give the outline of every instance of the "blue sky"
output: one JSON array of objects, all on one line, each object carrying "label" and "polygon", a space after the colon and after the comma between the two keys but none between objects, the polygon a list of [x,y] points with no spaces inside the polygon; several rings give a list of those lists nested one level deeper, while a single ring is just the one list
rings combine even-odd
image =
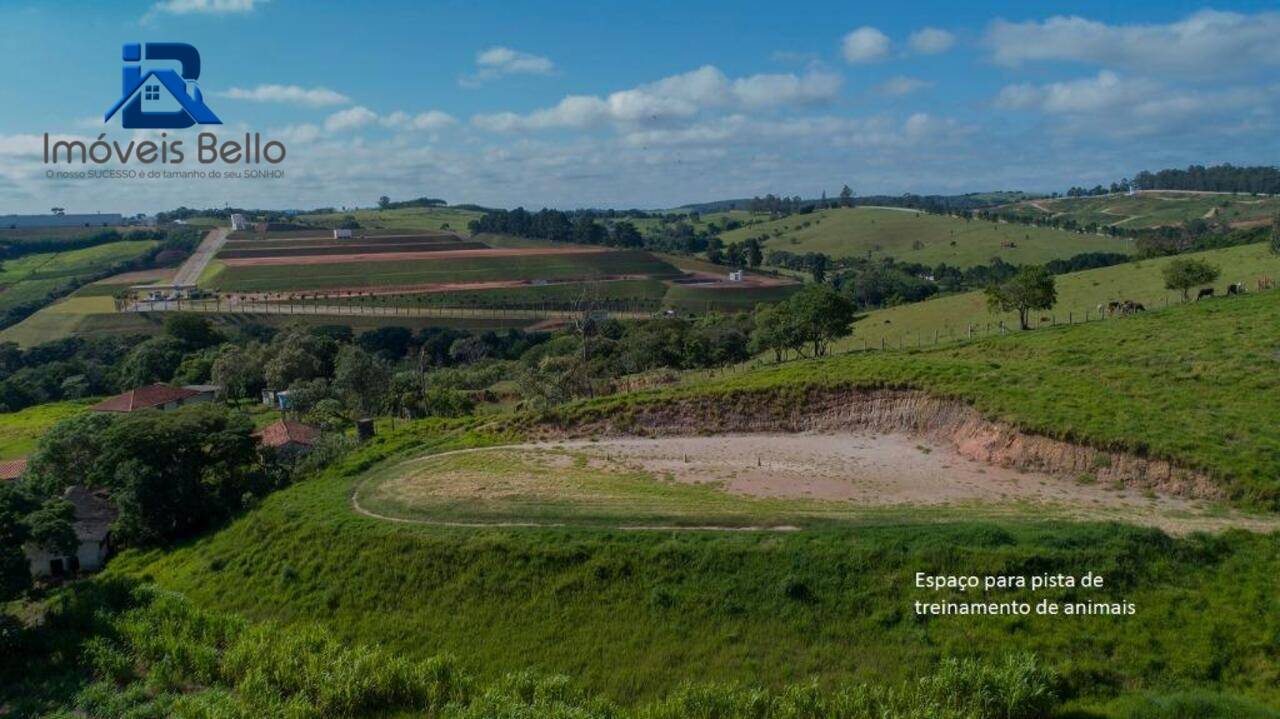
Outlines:
[{"label": "blue sky", "polygon": [[[368,205],[380,194],[403,198],[425,195],[488,205],[654,207],[770,192],[811,196],[849,184],[860,194],[1008,189],[1050,190],[1109,181],[1146,169],[1201,163],[1277,163],[1280,98],[1280,15],[1271,3],[968,3],[957,13],[953,2],[807,3],[795,6],[758,2],[329,3],[294,0],[153,0],[149,2],[0,3],[0,51],[11,61],[0,87],[0,212],[38,211],[54,205],[81,210],[156,211],[181,204],[286,207]],[[39,160],[40,133],[127,141],[135,134],[101,118],[118,96],[122,42],[185,41],[201,50],[201,88],[209,105],[224,120],[219,136],[253,131],[288,144],[285,178],[259,183],[69,181],[48,179]]]}]

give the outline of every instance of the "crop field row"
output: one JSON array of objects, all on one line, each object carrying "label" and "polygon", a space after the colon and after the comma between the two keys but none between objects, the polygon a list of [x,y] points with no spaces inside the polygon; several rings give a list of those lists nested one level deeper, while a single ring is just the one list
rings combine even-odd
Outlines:
[{"label": "crop field row", "polygon": [[[568,281],[541,285],[522,285],[484,289],[465,289],[449,290],[447,286],[435,291],[358,293],[350,296],[299,296],[295,294],[273,299],[278,303],[356,308],[481,307],[519,309],[569,309],[585,295],[584,283]],[[630,307],[635,311],[656,311],[667,308],[690,313],[751,311],[758,303],[782,300],[800,287],[796,284],[775,286],[702,287],[682,285],[650,278],[609,280],[597,283],[590,291],[595,301],[619,307]]]},{"label": "crop field row", "polygon": [[349,255],[354,253],[371,254],[444,251],[449,250],[478,250],[487,249],[486,245],[478,242],[438,241],[426,242],[403,242],[391,244],[379,244],[367,243],[356,245],[308,245],[284,248],[222,249],[218,254],[219,259],[238,259],[268,257],[303,257]]},{"label": "crop field row", "polygon": [[933,266],[942,263],[961,268],[989,263],[995,257],[1012,264],[1038,264],[1087,252],[1132,253],[1132,243],[1125,239],[1010,223],[994,223],[893,208],[856,207],[822,210],[749,225],[720,235],[727,244],[763,236],[765,249],[795,253],[820,252],[835,257],[870,258],[886,257]]},{"label": "crop field row", "polygon": [[553,254],[520,254],[482,255],[387,262],[371,261],[289,266],[225,266],[209,277],[202,279],[202,284],[222,290],[248,292],[373,287],[379,286],[509,280],[559,280],[626,275],[673,276],[679,272],[672,266],[640,251],[618,251],[614,252],[565,252]]},{"label": "crop field row", "polygon": [[461,240],[457,235],[441,233],[423,233],[421,234],[400,234],[341,239],[334,239],[329,236],[318,236],[283,239],[230,239],[223,245],[223,249],[285,249],[301,247],[324,246],[363,247],[370,245],[410,244],[423,243],[455,243]]}]

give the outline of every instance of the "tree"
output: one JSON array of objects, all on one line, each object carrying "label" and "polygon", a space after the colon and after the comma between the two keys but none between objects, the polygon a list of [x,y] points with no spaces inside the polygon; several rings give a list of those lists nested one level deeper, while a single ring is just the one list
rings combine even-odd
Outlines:
[{"label": "tree", "polygon": [[386,363],[381,359],[353,345],[344,345],[339,352],[335,363],[334,380],[334,388],[343,395],[348,405],[356,409],[364,416],[370,416],[381,411],[386,403],[387,393],[390,388],[391,373]]},{"label": "tree", "polygon": [[380,209],[386,209],[390,207],[391,201],[389,197],[385,195],[378,197],[378,205]]},{"label": "tree", "polygon": [[123,543],[135,545],[152,544],[186,535],[206,527],[242,507],[244,497],[263,493],[267,487],[249,417],[220,405],[205,403],[166,412],[136,412],[120,417],[101,434],[102,452],[95,458],[88,486],[108,487],[120,512],[115,534]]},{"label": "tree", "polygon": [[1280,255],[1280,213],[1273,216],[1269,245],[1272,253]]},{"label": "tree", "polygon": [[26,474],[32,486],[43,496],[55,496],[61,494],[69,485],[91,485],[98,457],[105,449],[102,443],[106,430],[118,419],[114,413],[85,412],[59,421],[44,434],[30,460]]},{"label": "tree", "polygon": [[1189,291],[1194,288],[1212,284],[1220,275],[1220,268],[1210,264],[1203,260],[1191,258],[1175,258],[1165,265],[1162,272],[1166,289],[1180,291],[1184,302],[1189,299]]},{"label": "tree", "polygon": [[852,205],[853,192],[850,187],[846,184],[842,189],[839,196],[840,200],[839,200],[841,207],[851,207]]},{"label": "tree", "polygon": [[45,501],[41,507],[26,517],[29,540],[34,544],[60,555],[71,555],[75,553],[79,544],[74,528],[75,515],[74,506],[71,502],[61,497],[54,497]]},{"label": "tree", "polygon": [[28,539],[27,524],[23,521],[22,500],[13,482],[0,483],[0,602],[7,601],[18,596],[32,585],[28,561],[22,546]]},{"label": "tree", "polygon": [[1029,329],[1028,315],[1031,310],[1049,310],[1056,304],[1056,284],[1053,276],[1042,266],[1026,266],[1010,279],[1002,283],[989,285],[985,290],[990,311],[1016,311],[1019,316],[1020,327],[1024,330]]},{"label": "tree", "polygon": [[408,353],[413,340],[412,331],[406,327],[398,326],[387,326],[363,332],[358,336],[357,343],[362,349],[376,354],[389,361],[394,361],[402,358]]},{"label": "tree", "polygon": [[134,348],[122,361],[117,370],[120,384],[128,389],[159,382],[169,381],[182,361],[185,348],[183,342],[173,337],[162,335],[146,340]]},{"label": "tree", "polygon": [[638,248],[643,246],[643,238],[633,223],[623,221],[616,223],[613,227],[613,245],[626,248]]},{"label": "tree", "polygon": [[758,239],[754,238],[750,238],[745,243],[745,249],[744,253],[747,264],[750,268],[757,268],[763,263],[763,253]]},{"label": "tree", "polygon": [[781,304],[786,323],[791,326],[786,332],[788,336],[811,347],[814,358],[825,355],[830,341],[850,335],[855,312],[854,302],[827,285],[807,285]]},{"label": "tree", "polygon": [[754,313],[751,337],[753,351],[773,351],[776,362],[781,362],[786,356],[788,351],[802,345],[803,341],[799,336],[794,323],[788,321],[788,316],[782,304],[759,305]]},{"label": "tree", "polygon": [[724,260],[724,245],[722,240],[717,237],[713,237],[708,240],[706,251],[706,260],[714,264],[721,264]]},{"label": "tree", "polygon": [[822,284],[826,278],[826,271],[829,263],[829,259],[827,255],[820,253],[813,253],[810,258],[809,264],[812,278],[814,283]]},{"label": "tree", "polygon": [[225,342],[225,337],[213,327],[208,318],[192,313],[176,313],[166,318],[164,327],[166,334],[175,338],[184,343],[189,349],[200,349]]},{"label": "tree", "polygon": [[260,346],[254,343],[244,347],[232,345],[225,346],[212,363],[210,375],[213,382],[221,386],[224,397],[231,400],[236,400],[257,397],[265,386],[262,362],[262,352]]}]

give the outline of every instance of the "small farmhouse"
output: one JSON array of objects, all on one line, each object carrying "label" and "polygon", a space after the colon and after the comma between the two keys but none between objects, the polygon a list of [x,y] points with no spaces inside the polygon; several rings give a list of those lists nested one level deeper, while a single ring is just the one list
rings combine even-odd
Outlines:
[{"label": "small farmhouse", "polygon": [[233,213],[230,217],[232,231],[244,231],[250,229],[250,224],[245,216],[240,213]]},{"label": "small farmhouse", "polygon": [[25,548],[32,575],[36,577],[60,577],[79,572],[95,571],[102,568],[112,549],[110,528],[118,515],[118,511],[108,498],[105,490],[93,490],[80,486],[74,486],[67,489],[63,496],[74,505],[74,531],[79,544],[74,554],[65,556],[53,553],[44,547],[29,546]]},{"label": "small farmhouse", "polygon": [[119,412],[126,413],[146,409],[172,410],[182,406],[211,401],[215,392],[183,387],[173,387],[161,384],[154,384],[134,389],[107,399],[90,408],[94,411],[103,412]]},{"label": "small farmhouse", "polygon": [[333,229],[333,239],[350,239],[352,236],[352,229]]},{"label": "small farmhouse", "polygon": [[309,451],[320,437],[321,433],[317,428],[297,422],[286,420],[280,420],[263,428],[254,434],[263,447],[274,450],[278,455],[298,455]]},{"label": "small farmhouse", "polygon": [[744,271],[740,270],[733,270],[728,275],[728,280],[732,282],[740,282],[744,281]]}]

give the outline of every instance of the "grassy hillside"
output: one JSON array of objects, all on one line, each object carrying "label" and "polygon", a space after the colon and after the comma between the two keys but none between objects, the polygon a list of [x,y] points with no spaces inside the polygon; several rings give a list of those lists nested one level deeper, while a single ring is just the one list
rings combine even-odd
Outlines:
[{"label": "grassy hillside", "polygon": [[[1022,225],[986,222],[891,208],[858,207],[823,210],[753,224],[720,235],[726,243],[765,235],[765,248],[795,253],[820,252],[836,257],[892,257],[899,260],[933,265],[944,263],[960,268],[987,263],[996,256],[1012,264],[1034,264],[1087,252],[1131,252],[1131,243],[1116,238]],[[1013,242],[1013,247],[1001,246]]]},{"label": "grassy hillside", "polygon": [[[933,343],[935,331],[941,340],[966,337],[969,325],[974,325],[975,333],[997,332],[1001,320],[1011,332],[1018,326],[1016,313],[990,313],[983,292],[974,291],[871,312],[855,325],[854,336],[838,344],[838,350],[879,347],[882,339],[890,346],[910,346]],[[1112,301],[1134,300],[1153,310],[1181,302],[1180,294],[1165,289],[1161,269],[1174,258],[1158,258],[1057,276],[1058,303],[1052,310],[1036,312],[1032,317],[1037,325],[1043,317],[1061,323],[1083,321],[1087,313],[1091,320],[1098,319],[1097,306]],[[1184,255],[1205,260],[1223,270],[1216,289],[1222,295],[1228,283],[1242,282],[1252,292],[1259,277],[1280,278],[1280,257],[1270,252],[1264,243]]]},{"label": "grassy hillside", "polygon": [[0,460],[19,458],[29,455],[34,449],[38,440],[48,429],[61,420],[82,412],[97,399],[60,402],[34,406],[17,412],[0,412]]},{"label": "grassy hillside", "polygon": [[482,213],[473,211],[450,208],[404,208],[390,210],[366,209],[328,214],[309,214],[299,216],[298,220],[305,223],[323,226],[336,225],[344,221],[348,215],[353,215],[362,228],[372,229],[421,230],[439,230],[444,229],[467,234],[469,221],[480,217]]},{"label": "grassy hillside", "polygon": [[1164,191],[1147,191],[1131,195],[1046,199],[1008,205],[1000,209],[1001,213],[1031,218],[1053,216],[1063,220],[1071,219],[1082,225],[1093,224],[1138,229],[1181,224],[1189,220],[1202,219],[1234,225],[1246,225],[1269,221],[1276,212],[1280,212],[1280,198],[1243,195],[1184,193]]},{"label": "grassy hillside", "polygon": [[[420,658],[447,651],[484,678],[523,668],[569,674],[576,683],[628,704],[668,693],[690,680],[779,685],[794,682],[896,681],[924,673],[945,655],[994,659],[1017,650],[1035,650],[1062,676],[1061,691],[1078,705],[1101,706],[1123,691],[1164,691],[1171,687],[1221,689],[1277,702],[1267,638],[1280,628],[1268,607],[1279,570],[1277,536],[1238,534],[1172,540],[1157,532],[1110,525],[891,521],[790,533],[654,533],[575,529],[447,529],[382,522],[349,512],[351,482],[382,455],[438,451],[506,439],[421,425],[382,439],[325,476],[285,490],[225,530],[170,552],[129,553],[115,561],[110,573],[149,577],[205,606],[263,620],[318,623],[340,640],[380,644],[403,657]],[[1089,598],[1133,601],[1141,608],[1136,616],[1081,618],[917,618],[910,603],[918,599],[962,599],[957,593],[934,594],[913,587],[916,571],[961,573],[1096,572],[1106,576],[1109,588]],[[1040,595],[1084,598],[1070,591]]]},{"label": "grassy hillside", "polygon": [[[1186,708],[1219,702],[1205,692],[1225,691],[1280,705],[1273,638],[1280,629],[1273,598],[1280,592],[1280,536],[1238,532],[1173,539],[1154,531],[1118,525],[1056,523],[1033,517],[985,524],[959,512],[946,517],[904,510],[891,516],[808,525],[799,533],[641,532],[579,528],[452,528],[400,524],[357,515],[350,508],[352,486],[385,470],[385,461],[520,440],[512,425],[434,421],[415,422],[380,437],[321,476],[280,492],[224,530],[172,551],[131,552],[115,561],[110,573],[149,577],[205,606],[261,620],[316,622],[344,641],[375,642],[409,658],[449,652],[485,678],[522,668],[567,673],[585,686],[628,704],[667,693],[687,681],[724,681],[771,685],[815,681],[823,687],[850,680],[892,681],[926,672],[944,655],[993,659],[1012,651],[1034,651],[1061,676],[1058,689],[1079,717],[1236,717],[1233,709]],[[1275,360],[1280,292],[1176,308],[1128,320],[1051,329],[936,350],[877,353],[786,364],[670,388],[570,405],[553,413],[558,422],[626,415],[642,405],[714,397],[725,412],[769,402],[780,413],[803,412],[810,392],[836,386],[913,387],[971,402],[982,412],[1052,436],[1167,458],[1214,472],[1237,500],[1273,506],[1280,500],[1279,367]],[[1107,581],[1103,591],[1054,590],[1028,596],[1134,602],[1134,616],[927,618],[914,614],[914,600],[963,599],[962,593],[919,590],[912,579],[921,571],[976,574],[1099,573]],[[1148,699],[1171,691],[1180,698]]]},{"label": "grassy hillside", "polygon": [[106,270],[118,263],[140,257],[155,247],[158,243],[148,240],[125,240],[82,249],[28,255],[0,263],[0,313],[23,304],[42,300],[51,293],[83,281],[86,277]]}]

